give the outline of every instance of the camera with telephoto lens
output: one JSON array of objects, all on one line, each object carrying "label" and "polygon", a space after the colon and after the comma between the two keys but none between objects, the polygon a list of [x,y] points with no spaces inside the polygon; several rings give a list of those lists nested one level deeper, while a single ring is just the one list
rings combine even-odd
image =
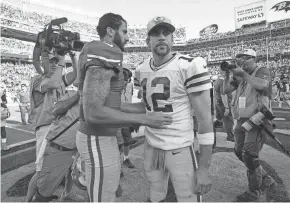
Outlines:
[{"label": "camera with telephoto lens", "polygon": [[37,39],[36,46],[44,46],[48,48],[50,52],[53,47],[55,51],[55,52],[59,54],[60,55],[64,55],[70,51],[72,50],[75,51],[81,51],[84,45],[84,42],[80,41],[80,34],[77,32],[73,32],[66,30],[62,29],[61,23],[62,24],[67,22],[67,18],[63,17],[65,18],[60,18],[52,20],[51,22],[47,24],[42,32],[38,33]]},{"label": "camera with telephoto lens", "polygon": [[259,112],[252,116],[249,120],[242,124],[243,129],[248,132],[249,131],[254,127],[257,126],[261,125],[263,123],[263,119],[266,118],[268,120],[272,121],[275,117],[272,113],[267,107],[263,105]]},{"label": "camera with telephoto lens", "polygon": [[235,65],[234,61],[231,61],[230,63],[226,61],[223,61],[220,65],[221,70],[228,72],[231,70],[235,69],[236,67],[237,69],[236,63]]}]

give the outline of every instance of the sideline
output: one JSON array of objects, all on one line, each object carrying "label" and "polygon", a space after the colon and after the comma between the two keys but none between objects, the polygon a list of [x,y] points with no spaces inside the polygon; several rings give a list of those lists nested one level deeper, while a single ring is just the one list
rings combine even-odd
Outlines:
[{"label": "sideline", "polygon": [[14,127],[7,123],[6,126],[8,128],[16,130],[23,132],[25,132],[33,135],[36,134],[32,131],[30,131],[18,128]]},{"label": "sideline", "polygon": [[286,129],[274,129],[273,133],[274,132],[275,133],[279,133],[290,136],[290,130]]},{"label": "sideline", "polygon": [[36,138],[32,138],[34,139],[31,139],[19,142],[18,142],[7,146],[10,148],[12,148],[23,145],[34,142],[35,140],[36,142]]}]

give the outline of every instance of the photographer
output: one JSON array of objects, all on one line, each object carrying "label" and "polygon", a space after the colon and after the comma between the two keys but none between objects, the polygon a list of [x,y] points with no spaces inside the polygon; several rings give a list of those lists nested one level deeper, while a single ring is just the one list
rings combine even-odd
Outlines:
[{"label": "photographer", "polygon": [[[236,90],[236,93],[233,104],[233,118],[238,120],[234,131],[235,139],[235,155],[244,163],[247,168],[247,173],[249,185],[249,190],[240,195],[237,196],[237,201],[248,202],[265,201],[265,194],[276,185],[276,182],[268,175],[260,164],[259,157],[259,153],[266,139],[266,135],[260,124],[270,129],[271,125],[268,119],[268,114],[271,114],[270,85],[271,80],[270,71],[265,67],[257,67],[256,62],[256,52],[251,49],[247,49],[242,53],[237,55],[235,63],[228,66],[223,84],[224,94],[230,93]],[[231,71],[234,75],[232,81],[229,76]],[[265,116],[265,108],[267,112]],[[270,116],[272,120],[274,118]]]},{"label": "photographer", "polygon": [[[31,115],[32,123],[35,129],[36,137],[36,158],[45,135],[48,130],[50,125],[54,119],[52,112],[55,103],[64,97],[66,93],[66,87],[72,84],[76,78],[77,74],[77,61],[73,53],[69,50],[69,54],[71,58],[73,67],[73,71],[65,75],[62,75],[64,66],[65,65],[64,61],[65,55],[61,55],[57,54],[54,48],[50,51],[45,48],[38,48],[36,47],[34,51],[34,59],[39,59],[41,55],[45,57],[42,57],[43,70],[44,74],[43,75],[39,75],[32,79],[31,84],[30,96],[31,100],[30,107],[31,105]],[[42,162],[36,165],[36,174],[32,178],[29,184],[28,192],[26,201],[30,201],[34,195],[36,191],[36,182],[38,178],[38,175],[42,167]],[[35,66],[36,69],[40,70],[40,67]],[[35,63],[33,64],[39,65],[39,63]]]}]

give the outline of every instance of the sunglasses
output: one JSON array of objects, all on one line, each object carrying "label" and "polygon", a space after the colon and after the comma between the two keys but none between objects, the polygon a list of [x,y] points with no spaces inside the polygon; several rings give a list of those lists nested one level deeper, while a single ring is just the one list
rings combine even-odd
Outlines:
[{"label": "sunglasses", "polygon": [[55,63],[56,64],[60,61],[56,58],[51,58],[53,59],[49,59],[50,64],[51,63]]},{"label": "sunglasses", "polygon": [[256,58],[252,56],[250,56],[243,55],[236,58],[239,60],[248,60],[252,58]]}]

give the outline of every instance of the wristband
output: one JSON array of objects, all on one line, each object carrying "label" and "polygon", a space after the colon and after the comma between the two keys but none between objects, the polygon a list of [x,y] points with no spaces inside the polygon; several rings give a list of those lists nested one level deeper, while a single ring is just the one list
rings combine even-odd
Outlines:
[{"label": "wristband", "polygon": [[212,132],[208,132],[210,133],[205,133],[201,134],[197,133],[197,137],[200,145],[213,145],[214,143],[214,133]]}]

